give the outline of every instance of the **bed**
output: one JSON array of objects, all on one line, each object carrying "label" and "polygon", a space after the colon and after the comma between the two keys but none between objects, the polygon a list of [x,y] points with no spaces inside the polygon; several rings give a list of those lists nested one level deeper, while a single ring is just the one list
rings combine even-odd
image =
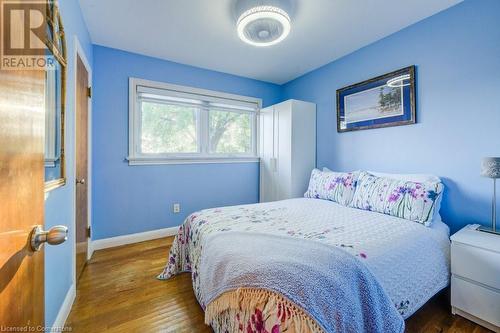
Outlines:
[{"label": "bed", "polygon": [[[205,322],[211,325],[216,332],[326,332],[325,325],[320,325],[305,309],[298,306],[278,292],[266,290],[259,294],[254,291],[245,292],[244,288],[229,290],[218,297],[216,305],[208,308],[207,300],[202,285],[201,266],[204,256],[210,256],[205,251],[214,235],[235,232],[282,237],[296,241],[297,247],[307,240],[343,251],[363,264],[375,278],[400,316],[406,319],[449,283],[449,228],[438,219],[428,226],[376,212],[347,207],[331,201],[311,198],[299,198],[275,202],[208,209],[191,214],[180,228],[171,248],[167,265],[158,278],[167,279],[182,272],[191,272],[194,292],[200,304],[206,312]],[[238,258],[228,259],[238,264]]]}]

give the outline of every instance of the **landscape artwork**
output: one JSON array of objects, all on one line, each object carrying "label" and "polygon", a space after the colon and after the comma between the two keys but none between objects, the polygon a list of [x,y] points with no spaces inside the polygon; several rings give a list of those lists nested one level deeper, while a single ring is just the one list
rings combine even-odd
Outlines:
[{"label": "landscape artwork", "polygon": [[337,90],[337,128],[338,132],[343,132],[357,130],[411,124],[415,123],[415,68],[412,66]]}]

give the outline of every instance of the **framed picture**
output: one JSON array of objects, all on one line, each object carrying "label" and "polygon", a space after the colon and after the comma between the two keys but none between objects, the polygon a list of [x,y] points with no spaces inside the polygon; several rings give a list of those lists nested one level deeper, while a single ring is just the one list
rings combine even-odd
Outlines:
[{"label": "framed picture", "polygon": [[415,66],[411,66],[352,85],[337,90],[337,132],[344,132],[357,130],[414,124],[416,121],[415,82]]}]

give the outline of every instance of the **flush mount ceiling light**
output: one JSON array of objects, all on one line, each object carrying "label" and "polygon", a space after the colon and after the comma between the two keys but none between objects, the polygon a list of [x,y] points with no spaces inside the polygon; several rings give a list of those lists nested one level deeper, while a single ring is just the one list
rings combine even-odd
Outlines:
[{"label": "flush mount ceiling light", "polygon": [[263,6],[254,7],[247,10],[240,15],[237,24],[237,31],[240,39],[249,44],[256,46],[269,46],[279,43],[287,37],[291,28],[289,15],[281,8],[274,6]]}]

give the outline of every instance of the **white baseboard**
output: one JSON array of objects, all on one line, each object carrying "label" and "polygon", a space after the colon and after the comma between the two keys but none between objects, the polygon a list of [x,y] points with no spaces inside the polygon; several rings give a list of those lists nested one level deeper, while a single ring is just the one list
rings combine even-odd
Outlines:
[{"label": "white baseboard", "polygon": [[76,296],[76,288],[74,282],[69,289],[63,302],[60,308],[56,318],[52,326],[51,332],[63,332],[63,328],[67,319],[69,315],[74,301]]},{"label": "white baseboard", "polygon": [[119,236],[103,239],[95,240],[91,242],[91,253],[96,250],[104,249],[124,245],[150,240],[176,235],[178,231],[179,227],[177,226],[168,228],[160,229],[144,232]]}]

